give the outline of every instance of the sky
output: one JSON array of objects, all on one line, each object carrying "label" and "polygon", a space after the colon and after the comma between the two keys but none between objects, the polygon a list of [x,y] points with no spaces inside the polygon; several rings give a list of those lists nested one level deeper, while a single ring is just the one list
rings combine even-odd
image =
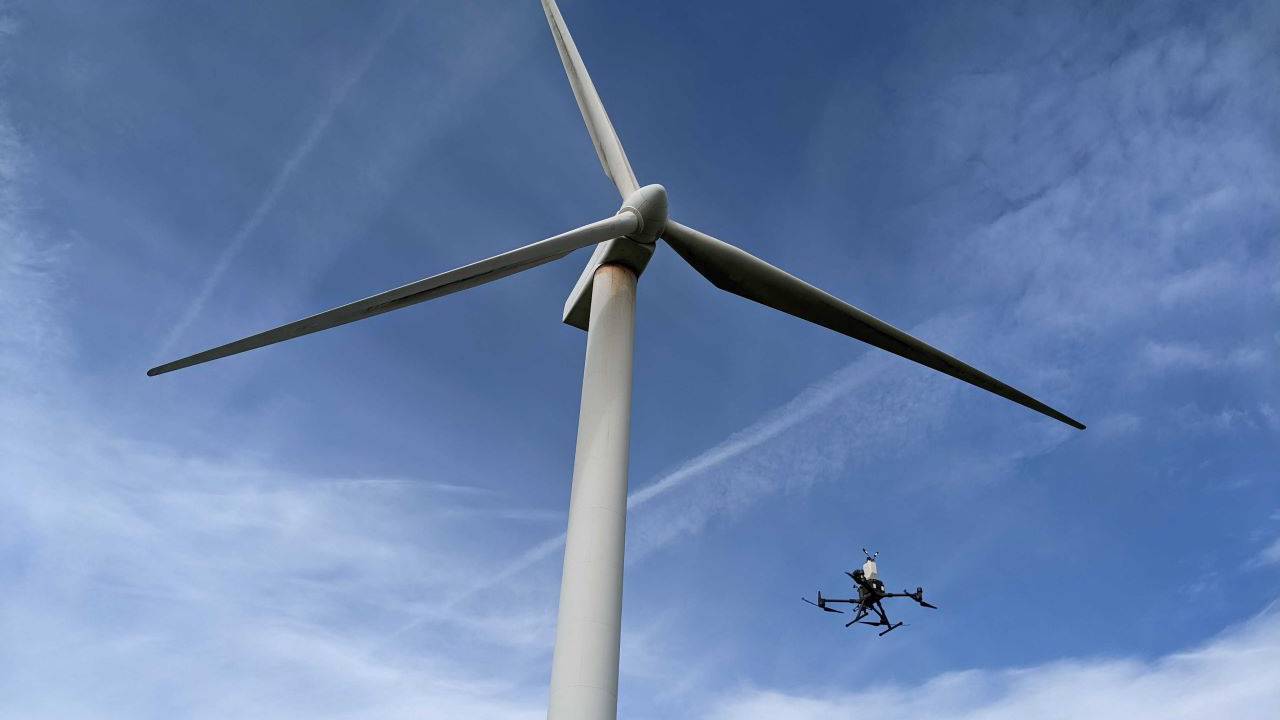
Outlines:
[{"label": "sky", "polygon": [[[666,186],[673,218],[735,244],[1086,422],[1078,431],[924,368],[715,289],[662,246],[640,280],[620,689],[621,718],[1277,718],[1280,705],[1280,6],[1273,2],[1167,3],[632,3],[565,0],[561,8],[641,182]],[[620,204],[585,133],[538,2],[209,3],[40,1],[0,7],[0,718],[543,718],[545,713],[585,335],[559,322],[561,307],[591,250],[463,293],[298,340],[152,379],[151,366],[599,219]],[[907,626],[881,639],[800,603],[801,596],[843,594],[864,546],[876,550],[889,588],[922,586],[939,609],[890,607]]]}]

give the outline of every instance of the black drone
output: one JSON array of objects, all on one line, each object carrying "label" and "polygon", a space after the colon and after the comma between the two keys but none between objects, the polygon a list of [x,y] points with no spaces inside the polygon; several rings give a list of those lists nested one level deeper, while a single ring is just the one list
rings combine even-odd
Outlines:
[{"label": "black drone", "polygon": [[[925,608],[938,609],[923,599],[923,590],[919,586],[915,592],[887,593],[879,577],[876,562],[879,553],[871,554],[864,549],[865,561],[862,568],[846,573],[854,582],[858,590],[858,597],[849,599],[824,598],[819,589],[816,603],[806,598],[801,598],[806,602],[819,608],[824,611],[834,613],[843,613],[843,611],[827,606],[833,603],[848,603],[857,607],[857,611],[853,619],[845,625],[846,629],[856,623],[886,627],[879,633],[880,637],[904,624],[902,622],[891,623],[881,603],[884,599],[899,597],[910,598]],[[879,618],[874,622],[862,620],[872,612]]]}]

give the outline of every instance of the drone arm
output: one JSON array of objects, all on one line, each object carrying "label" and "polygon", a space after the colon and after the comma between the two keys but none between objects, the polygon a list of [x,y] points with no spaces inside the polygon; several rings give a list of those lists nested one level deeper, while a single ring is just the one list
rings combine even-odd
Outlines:
[{"label": "drone arm", "polygon": [[905,591],[901,593],[886,593],[882,598],[887,598],[904,597],[909,598],[916,602],[921,606],[932,609],[938,609],[937,606],[931,604],[924,600],[922,588],[918,588],[914,593]]},{"label": "drone arm", "polygon": [[1039,401],[906,333],[734,246],[669,219],[661,237],[697,271],[721,289],[848,336],[918,363],[988,391],[1079,429],[1084,429],[1084,425]]},{"label": "drone arm", "polygon": [[146,373],[153,376],[236,354],[357,321],[480,285],[557,259],[577,249],[626,235],[637,230],[639,222],[634,213],[624,212],[614,216],[541,241],[530,244],[466,266],[430,277],[336,308],[153,368]]}]

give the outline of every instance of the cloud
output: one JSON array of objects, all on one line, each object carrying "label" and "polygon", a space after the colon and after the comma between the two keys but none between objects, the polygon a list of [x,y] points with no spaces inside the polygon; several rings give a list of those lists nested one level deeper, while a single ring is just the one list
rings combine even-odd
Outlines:
[{"label": "cloud", "polygon": [[1148,341],[1143,350],[1143,358],[1152,369],[1159,370],[1192,369],[1198,370],[1227,369],[1241,370],[1260,366],[1266,361],[1266,354],[1262,349],[1255,347],[1241,347],[1228,351],[1213,350],[1194,343]]},{"label": "cloud", "polygon": [[[493,680],[487,665],[471,665],[453,644],[500,646],[511,664],[539,663],[549,641],[542,607],[507,608],[491,617],[468,608],[451,616],[435,615],[430,633],[392,645],[383,642],[390,627],[420,613],[422,602],[470,579],[475,561],[457,539],[463,532],[450,517],[475,503],[475,493],[425,483],[309,478],[250,463],[193,457],[100,433],[61,413],[26,409],[1,414],[0,544],[6,561],[0,567],[6,590],[0,599],[1,689],[6,712],[27,717],[75,717],[106,706],[117,716],[151,713],[155,688],[168,686],[165,703],[179,716],[196,717],[376,714],[403,718],[430,706],[478,717],[534,716],[541,704],[519,680]],[[422,637],[443,647],[419,646]]]},{"label": "cloud", "polygon": [[[1181,428],[1194,434],[1209,432],[1219,434],[1244,429],[1254,430],[1264,426],[1258,421],[1259,417],[1248,411],[1234,407],[1226,407],[1219,409],[1206,409],[1197,404],[1187,404],[1174,409],[1171,414],[1172,420]],[[1266,417],[1259,413],[1264,423]]]},{"label": "cloud", "polygon": [[[31,202],[21,196],[24,147],[0,110],[0,311],[6,327],[0,346],[0,534],[0,715],[31,718],[122,717],[420,717],[425,707],[442,717],[543,718],[550,610],[536,599],[510,606],[439,608],[432,600],[472,581],[489,549],[468,541],[478,520],[557,522],[564,514],[514,506],[501,493],[422,477],[314,477],[239,454],[203,454],[131,438],[117,430],[121,408],[95,405],[67,350],[66,247],[50,243],[24,213]],[[299,145],[252,217],[247,220],[171,338],[179,335],[320,136],[361,69],[357,67]],[[392,636],[394,629],[425,615],[413,635]],[[511,581],[513,591],[530,584]]]},{"label": "cloud", "polygon": [[1098,435],[1108,438],[1116,438],[1128,436],[1140,430],[1143,424],[1142,418],[1131,413],[1122,412],[1104,417],[1091,426],[1091,430]]},{"label": "cloud", "polygon": [[1280,564],[1280,538],[1277,538],[1262,550],[1248,563],[1247,567],[1254,568]]},{"label": "cloud", "polygon": [[[22,179],[22,143],[0,113],[0,233],[0,309],[7,328],[0,345],[0,527],[0,715],[29,718],[151,717],[420,717],[424,707],[445,717],[544,718],[543,682],[527,683],[523,667],[539,678],[548,641],[544,607],[524,606],[491,613],[436,614],[429,633],[388,646],[387,631],[420,613],[422,601],[468,581],[477,561],[459,539],[475,514],[543,520],[492,491],[420,478],[303,476],[243,457],[201,455],[125,437],[115,431],[117,408],[98,408],[69,371],[62,272],[68,258],[28,223],[17,183]],[[493,674],[494,662],[475,659],[475,647],[500,648],[508,677]]]},{"label": "cloud", "polygon": [[1220,294],[1229,292],[1233,286],[1240,282],[1240,268],[1224,260],[1218,260],[1198,267],[1192,268],[1168,278],[1159,291],[1158,296],[1160,303],[1168,305],[1188,304],[1208,300]]},{"label": "cloud", "polygon": [[550,643],[547,609],[534,602],[487,611],[471,607],[431,614],[426,631],[387,643],[389,630],[422,613],[423,603],[471,580],[477,560],[459,539],[474,522],[470,512],[505,513],[484,491],[403,479],[309,478],[250,462],[204,458],[125,440],[95,429],[97,415],[88,412],[83,421],[53,410],[8,406],[0,415],[0,550],[0,576],[7,590],[0,598],[0,694],[5,713],[28,717],[116,716],[143,716],[156,711],[155,692],[163,687],[167,709],[182,717],[274,716],[345,717],[350,716],[417,717],[425,706],[448,717],[542,717],[541,683],[526,684],[523,670],[508,679],[493,674],[494,663],[475,659],[480,648],[501,648],[507,672],[524,667],[535,677]]},{"label": "cloud", "polygon": [[1262,416],[1264,424],[1273,431],[1280,431],[1280,414],[1274,406],[1268,402],[1264,402],[1259,405],[1259,414]]},{"label": "cloud", "polygon": [[1148,718],[1152,720],[1195,720],[1227,717],[1242,720],[1270,720],[1280,713],[1280,615],[1269,610],[1251,621],[1230,630],[1199,647],[1150,660],[1095,658],[1065,660],[1027,668],[1000,670],[975,670],[945,673],[917,686],[887,685],[859,692],[837,690],[796,693],[754,688],[741,689],[721,696],[704,715],[711,720],[744,720],[824,717],[841,718],[873,717],[888,720],[925,717],[946,720],[996,720],[1020,718],[1071,719]]}]

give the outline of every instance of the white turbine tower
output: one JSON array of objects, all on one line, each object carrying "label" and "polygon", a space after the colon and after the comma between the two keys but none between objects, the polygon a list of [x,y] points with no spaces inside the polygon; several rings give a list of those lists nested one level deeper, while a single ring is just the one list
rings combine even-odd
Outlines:
[{"label": "white turbine tower", "polygon": [[602,165],[624,200],[615,215],[541,241],[153,368],[147,374],[153,376],[353,322],[483,284],[562,257],[580,247],[597,246],[564,306],[563,321],[587,331],[587,346],[548,713],[552,720],[616,718],[636,284],[661,238],[690,265],[719,288],[827,328],[942,372],[1082,430],[1085,425],[1000,381],[736,247],[668,218],[666,189],[656,183],[641,188],[554,0],[541,0],[571,86]]}]

